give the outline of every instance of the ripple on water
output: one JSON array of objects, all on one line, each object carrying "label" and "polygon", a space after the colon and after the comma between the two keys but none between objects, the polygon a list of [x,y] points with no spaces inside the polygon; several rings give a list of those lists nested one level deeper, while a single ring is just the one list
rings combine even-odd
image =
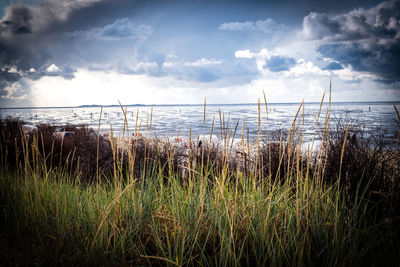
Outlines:
[{"label": "ripple on water", "polygon": [[[237,122],[239,122],[237,131],[241,132],[244,119],[246,120],[245,129],[247,135],[247,129],[252,139],[258,134],[258,107],[255,103],[248,105],[211,105],[206,107],[206,122],[203,126],[204,106],[154,106],[153,112],[151,106],[133,107],[127,107],[127,119],[130,132],[134,132],[135,126],[143,131],[147,129],[152,115],[152,133],[160,137],[177,134],[180,128],[180,135],[189,135],[191,128],[193,136],[200,134],[208,134],[211,130],[214,117],[214,133],[220,134],[221,127],[220,114],[228,131],[235,128]],[[399,127],[392,103],[378,103],[333,103],[331,107],[331,124],[335,124],[338,120],[360,124],[367,130],[375,127],[379,127],[386,131],[392,133]],[[96,129],[98,128],[100,113],[100,108],[55,108],[51,109],[0,109],[1,119],[10,116],[22,119],[32,124],[43,123],[48,123],[56,125],[69,124],[85,124]],[[265,111],[265,106],[261,107],[261,126],[263,130],[277,131],[290,128],[300,104],[268,104],[268,120]],[[101,132],[108,132],[112,128],[115,134],[122,134],[124,126],[124,116],[120,107],[104,107],[101,122]],[[302,108],[296,122],[304,128],[305,138],[311,138],[314,132],[320,106],[317,102],[304,105],[304,116]],[[323,126],[328,105],[323,105],[319,119],[319,126]]]}]

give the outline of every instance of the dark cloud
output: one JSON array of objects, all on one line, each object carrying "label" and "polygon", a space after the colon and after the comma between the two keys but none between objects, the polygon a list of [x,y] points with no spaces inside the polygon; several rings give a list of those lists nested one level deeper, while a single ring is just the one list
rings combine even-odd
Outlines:
[{"label": "dark cloud", "polygon": [[20,74],[12,72],[9,72],[9,69],[5,68],[7,69],[0,69],[0,88],[5,88],[12,85],[13,83],[17,81],[22,77]]},{"label": "dark cloud", "polygon": [[17,5],[12,8],[8,8],[5,16],[0,23],[1,35],[12,33],[17,34],[32,33],[32,29],[33,15],[30,8],[25,6]]},{"label": "dark cloud", "polygon": [[354,70],[373,73],[379,76],[384,80],[400,80],[400,62],[396,59],[400,58],[400,42],[388,45],[381,45],[377,42],[373,44],[369,43],[365,44],[361,43],[351,42],[352,43],[336,44],[326,44],[319,47],[318,51],[325,56],[334,59],[344,65],[350,65]]},{"label": "dark cloud", "polygon": [[342,65],[351,66],[354,70],[373,73],[381,77],[376,81],[381,81],[386,83],[400,79],[400,65],[399,61],[394,59],[400,58],[400,1],[393,1],[382,3],[369,9],[357,9],[343,15],[330,16],[326,14],[312,13],[304,18],[303,25],[303,37],[310,39],[316,39],[326,42],[317,49],[323,56],[331,58],[337,61]]},{"label": "dark cloud", "polygon": [[33,70],[26,72],[24,76],[30,79],[35,80],[45,76],[54,77],[58,76],[62,77],[66,79],[71,79],[75,77],[74,74],[76,70],[68,66],[64,66],[60,67],[54,64],[50,64],[52,65],[46,65],[37,70]]},{"label": "dark cloud", "polygon": [[[98,0],[66,0],[62,1],[54,0],[46,0],[41,2],[38,6],[10,5],[6,7],[4,16],[0,21],[0,67],[16,68],[23,77],[25,74],[33,75],[27,72],[32,68],[38,70],[55,62],[60,54],[71,53],[67,48],[68,44],[63,42],[63,37],[64,29],[69,28],[68,24],[73,24],[77,22],[70,19],[77,13],[83,12],[93,5],[100,3]],[[78,22],[81,26],[85,25],[84,20]],[[89,22],[96,17],[86,18]],[[35,78],[41,73],[37,72]],[[48,75],[44,71],[43,75]],[[62,72],[61,76],[66,76]],[[59,47],[62,47],[61,52]]]},{"label": "dark cloud", "polygon": [[[139,54],[139,43],[144,43],[153,31],[150,26],[134,22],[126,17],[134,15],[136,10],[147,5],[142,1],[110,0],[43,0],[37,6],[10,5],[5,8],[4,16],[0,20],[0,68],[16,68],[21,78],[38,79],[44,76],[61,76],[65,78],[72,78],[76,69],[80,67],[97,66],[109,64],[116,66],[118,61],[122,59],[128,61],[137,56],[148,57],[152,60],[153,53]],[[47,72],[46,68],[53,64],[59,66],[59,72]],[[3,75],[0,75],[0,90],[8,84]],[[132,52],[127,55],[126,50],[131,46]],[[163,60],[157,60],[160,66]],[[118,42],[117,46],[110,43]],[[31,72],[32,67],[36,72]]]},{"label": "dark cloud", "polygon": [[343,66],[335,62],[331,62],[331,63],[324,67],[322,67],[322,70],[339,70],[343,69]]},{"label": "dark cloud", "polygon": [[[309,39],[322,39],[330,41],[347,41],[372,38],[394,38],[397,34],[400,28],[396,21],[391,22],[391,18],[398,18],[392,14],[387,14],[386,8],[376,9],[376,13],[368,12],[364,10],[360,9],[344,15],[336,16],[332,17],[326,14],[321,14],[313,12],[304,18],[303,25],[303,35]],[[385,13],[385,16],[381,16],[380,12]],[[400,7],[394,7],[398,9]]]},{"label": "dark cloud", "polygon": [[263,67],[264,69],[268,69],[273,72],[287,71],[296,64],[296,60],[294,58],[283,56],[272,56],[268,59],[267,59]]},{"label": "dark cloud", "polygon": [[[323,13],[331,14],[346,10],[353,6],[370,5],[377,1],[369,0],[351,0],[338,3],[315,0],[297,2],[250,0],[252,1],[235,1],[173,0],[169,1],[161,0],[143,1],[125,0],[42,0],[35,5],[8,5],[0,22],[0,89],[7,87],[18,98],[19,86],[25,86],[23,82],[15,84],[25,78],[30,80],[38,79],[44,76],[60,76],[68,79],[72,78],[77,69],[84,68],[106,71],[115,71],[127,74],[144,74],[156,77],[170,76],[174,78],[201,83],[211,83],[242,84],[250,81],[260,74],[251,66],[235,65],[233,54],[238,49],[247,49],[249,44],[257,46],[252,39],[246,43],[240,38],[248,33],[230,33],[217,30],[219,25],[226,30],[254,31],[258,33],[267,32],[284,31],[295,24],[312,10],[317,12],[314,17],[310,15],[305,20],[314,34],[308,37],[327,41],[326,47],[319,48],[321,53],[331,54],[332,58],[340,58],[339,63],[345,65],[345,61],[366,69],[364,62],[348,59],[345,54],[348,47],[341,47],[332,45],[344,45],[360,38],[367,41],[368,50],[363,46],[351,48],[373,53],[371,59],[377,58],[382,65],[382,53],[374,55],[369,40],[375,38],[385,49],[396,44],[398,22],[391,19],[397,11],[383,8],[379,9],[379,20],[371,25],[369,11],[363,16],[354,16],[345,21]],[[295,63],[293,58],[277,56],[268,59],[264,67],[274,72],[289,70]],[[187,64],[203,57],[227,59],[222,64],[206,65]],[[172,68],[164,69],[165,63],[171,60],[167,55],[178,56],[181,63]],[[259,34],[264,45],[267,34]],[[9,73],[10,68],[15,68],[17,72]],[[232,34],[228,42],[224,37]],[[227,21],[232,23],[220,24]]]},{"label": "dark cloud", "polygon": [[10,69],[6,68],[2,70],[0,70],[0,80],[2,80],[8,82],[14,82],[21,78],[21,75],[15,72],[10,72]]},{"label": "dark cloud", "polygon": [[16,68],[22,77],[32,68],[38,69],[47,63],[52,57],[52,53],[51,49],[54,44],[54,36],[45,33],[51,27],[56,27],[60,21],[55,16],[54,10],[50,8],[50,1],[48,6],[35,7],[18,5],[10,6],[6,8],[4,17],[0,22],[0,59],[1,67]]},{"label": "dark cloud", "polygon": [[[58,76],[68,79],[72,79],[77,68],[93,63],[100,62],[107,57],[106,52],[93,49],[94,45],[83,44],[75,40],[83,37],[78,34],[74,37],[67,33],[80,33],[88,35],[93,39],[93,43],[99,40],[115,40],[128,39],[138,42],[143,42],[151,32],[152,29],[145,25],[135,25],[126,18],[117,19],[117,14],[121,14],[121,10],[132,13],[132,8],[137,1],[109,0],[43,0],[37,5],[26,6],[19,4],[7,6],[4,11],[4,15],[0,20],[0,70],[15,69],[18,73],[11,74],[6,71],[0,71],[0,92],[3,96],[21,91],[26,84],[22,82],[15,83],[25,78],[35,80],[45,76]],[[53,64],[58,68],[50,72],[48,69]],[[106,25],[101,28],[97,25]],[[125,8],[128,3],[130,8]],[[9,92],[4,91],[8,88]]]}]

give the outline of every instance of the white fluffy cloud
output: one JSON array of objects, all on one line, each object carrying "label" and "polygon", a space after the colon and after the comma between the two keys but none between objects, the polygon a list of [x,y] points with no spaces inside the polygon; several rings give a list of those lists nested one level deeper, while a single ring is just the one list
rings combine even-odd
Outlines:
[{"label": "white fluffy cloud", "polygon": [[59,67],[54,64],[51,64],[50,66],[46,68],[46,72],[50,73],[54,73],[59,72],[61,71]]},{"label": "white fluffy cloud", "polygon": [[[362,79],[377,80],[379,76],[369,73],[356,72],[350,65],[335,69],[324,69],[316,65],[311,61],[300,58],[295,59],[289,56],[285,50],[286,49],[278,48],[273,50],[261,49],[259,53],[248,50],[239,50],[235,52],[235,58],[252,59],[256,60],[257,69],[264,74],[271,74],[272,71],[275,76],[283,78],[284,77],[296,77],[311,78],[315,79],[319,77],[323,78],[330,77],[336,77],[345,81],[357,81]],[[323,60],[331,63],[335,63],[337,62],[329,58],[325,58]],[[272,65],[276,63],[276,67]]]},{"label": "white fluffy cloud", "polygon": [[26,92],[23,89],[20,83],[18,82],[14,82],[9,86],[5,87],[4,90],[6,93],[7,94],[2,96],[3,99],[16,100],[22,100],[26,98],[27,96]]},{"label": "white fluffy cloud", "polygon": [[273,50],[268,50],[270,49],[263,48],[257,53],[252,52],[249,50],[237,50],[235,53],[235,57],[238,58],[252,59],[256,59],[257,68],[259,71],[263,71],[269,68],[266,68],[266,64],[272,59],[278,58],[282,59],[287,58],[292,58],[288,56],[285,50],[281,48],[277,48]]},{"label": "white fluffy cloud", "polygon": [[[163,77],[150,77],[144,74],[136,75],[129,75],[111,71],[107,72],[78,69],[74,78],[69,80],[58,76],[47,76],[32,82],[31,86],[32,90],[28,96],[36,106],[45,106],[52,105],[56,106],[75,105],[81,105],[90,103],[105,104],[117,104],[119,100],[126,104],[156,104],[175,103],[179,104],[202,103],[206,96],[208,103],[243,103],[256,102],[257,98],[262,98],[262,90],[266,91],[269,102],[298,102],[302,100],[309,101],[319,101],[324,91],[329,91],[329,81],[332,77],[333,83],[334,101],[343,101],[356,96],[360,100],[367,100],[372,95],[378,100],[387,100],[378,84],[366,79],[356,83],[349,83],[340,77],[355,75],[348,69],[333,72],[323,71],[309,62],[303,62],[291,70],[277,73],[265,72],[259,77],[244,85],[225,86],[214,83],[206,84],[200,82],[184,80],[169,76]],[[14,89],[10,89],[10,96],[17,97],[22,87],[15,85]],[[368,94],[363,94],[361,89],[364,85],[369,90]]]}]

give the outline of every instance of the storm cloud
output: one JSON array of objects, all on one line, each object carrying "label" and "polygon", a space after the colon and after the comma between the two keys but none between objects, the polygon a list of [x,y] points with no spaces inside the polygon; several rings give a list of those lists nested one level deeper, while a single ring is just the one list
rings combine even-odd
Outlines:
[{"label": "storm cloud", "polygon": [[[151,26],[137,21],[134,17],[136,11],[147,6],[142,1],[104,0],[71,0],[67,1],[47,0],[42,2],[37,6],[11,5],[6,7],[4,16],[0,21],[0,66],[3,70],[0,76],[0,90],[9,87],[22,78],[36,80],[46,76],[60,76],[68,79],[72,79],[76,70],[80,68],[102,71],[115,71],[122,74],[144,74],[155,77],[170,76],[178,79],[206,83],[216,81],[225,75],[229,75],[226,70],[214,65],[204,66],[194,60],[193,65],[183,64],[191,61],[183,61],[174,68],[162,68],[166,58],[166,54],[155,50],[145,43],[155,30]],[[7,70],[12,68],[16,69],[18,74],[10,74]],[[159,1],[155,1],[151,4],[156,6]],[[245,69],[242,73],[252,73]],[[244,80],[249,81],[245,76]]]},{"label": "storm cloud", "polygon": [[[75,11],[88,6],[95,2],[94,0],[77,0],[61,1],[50,0],[42,2],[39,6],[10,5],[6,8],[4,17],[0,21],[0,60],[2,69],[16,69],[18,73],[18,78],[28,76],[32,79],[39,78],[40,76],[57,75],[70,78],[73,72],[70,67],[61,68],[59,71],[50,73],[45,71],[52,63],[54,56],[54,44],[59,42],[59,33],[57,29],[67,22],[69,15]],[[0,83],[2,87],[14,85],[15,79],[5,78],[4,72],[0,77]]]},{"label": "storm cloud", "polygon": [[[365,79],[378,88],[389,88],[399,92],[399,73],[400,65],[394,59],[399,57],[399,1],[381,3],[375,0],[354,0],[334,2],[311,0],[296,2],[291,1],[227,0],[216,1],[206,0],[147,0],[11,0],[6,4],[0,3],[4,11],[0,16],[0,104],[24,106],[30,98],[40,98],[39,94],[57,94],[77,88],[86,88],[99,81],[97,77],[118,81],[122,77],[136,81],[140,84],[151,84],[150,88],[157,87],[173,92],[174,88],[192,88],[196,90],[231,88],[250,88],[269,79],[285,85],[289,76],[311,83],[316,79],[325,80],[330,74],[347,84],[355,80]],[[126,88],[140,88],[129,84]],[[123,84],[114,86],[124,88]]]},{"label": "storm cloud", "polygon": [[[139,42],[146,38],[152,31],[151,27],[144,25],[135,25],[126,18],[118,18],[119,11],[123,10],[126,6],[126,1],[92,0],[46,0],[41,2],[36,6],[27,6],[19,4],[7,6],[3,17],[0,21],[0,68],[5,69],[15,68],[20,78],[38,79],[44,76],[60,76],[68,79],[73,78],[76,68],[96,63],[97,59],[101,60],[102,56],[93,56],[90,52],[91,47],[86,44],[78,43],[77,39],[98,40],[114,40],[129,39]],[[16,80],[16,74],[11,78],[4,71],[0,76],[0,84],[1,88],[12,85]],[[54,64],[58,67],[57,71],[45,71]],[[130,1],[129,7],[135,7],[136,1]],[[94,25],[105,25],[100,27]]]},{"label": "storm cloud", "polygon": [[348,13],[334,16],[312,12],[304,18],[302,35],[307,39],[320,40],[323,42],[316,50],[325,57],[331,58],[345,66],[351,66],[355,71],[368,72],[377,75],[382,82],[395,81],[400,80],[400,65],[399,61],[394,59],[400,58],[400,1],[391,1],[382,3],[369,9],[356,9]]}]

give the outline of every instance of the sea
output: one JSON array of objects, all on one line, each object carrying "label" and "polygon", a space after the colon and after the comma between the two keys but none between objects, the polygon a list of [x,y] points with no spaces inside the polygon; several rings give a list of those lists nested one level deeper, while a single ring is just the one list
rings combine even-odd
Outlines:
[{"label": "sea", "polygon": [[8,117],[18,118],[29,124],[35,125],[45,123],[57,126],[62,126],[67,124],[78,125],[85,125],[101,132],[120,136],[137,134],[160,138],[182,136],[195,138],[199,136],[214,136],[221,139],[226,135],[235,140],[243,138],[256,141],[257,137],[265,139],[268,135],[277,137],[281,133],[287,133],[292,126],[296,124],[306,143],[311,140],[320,138],[320,133],[325,124],[325,119],[329,113],[330,130],[334,131],[338,127],[358,127],[366,132],[377,131],[384,134],[387,139],[396,140],[399,132],[400,124],[394,106],[400,109],[400,102],[334,102],[321,105],[318,103],[280,103],[223,104],[191,105],[146,105],[106,106],[102,107],[93,105],[74,107],[20,108],[0,108],[0,118],[3,120]]}]

